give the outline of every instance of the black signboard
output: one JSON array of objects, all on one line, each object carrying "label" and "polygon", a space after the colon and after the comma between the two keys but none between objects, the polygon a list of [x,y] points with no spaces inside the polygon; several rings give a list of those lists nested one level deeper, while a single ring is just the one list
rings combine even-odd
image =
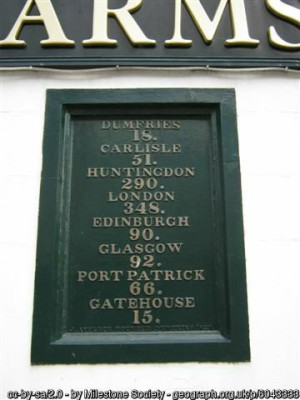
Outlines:
[{"label": "black signboard", "polygon": [[283,67],[300,68],[300,36],[299,32],[300,20],[299,0],[102,0],[1,0],[0,25],[0,67],[24,66],[78,68],[87,68],[107,66],[164,66],[173,67],[183,66],[208,67]]},{"label": "black signboard", "polygon": [[41,193],[32,352],[32,363],[79,363],[197,361],[244,361],[249,359],[249,351],[241,201],[234,90],[153,90],[49,90],[47,96],[43,167]]}]

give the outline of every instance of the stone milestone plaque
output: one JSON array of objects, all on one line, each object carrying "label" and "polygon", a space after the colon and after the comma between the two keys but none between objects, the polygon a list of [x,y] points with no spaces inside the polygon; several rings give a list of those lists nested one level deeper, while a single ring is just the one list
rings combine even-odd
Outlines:
[{"label": "stone milestone plaque", "polygon": [[240,181],[234,91],[230,90],[144,89],[139,90],[49,90],[47,94],[43,166],[41,190],[32,351],[32,363],[174,362],[179,361],[249,361],[249,350]]}]

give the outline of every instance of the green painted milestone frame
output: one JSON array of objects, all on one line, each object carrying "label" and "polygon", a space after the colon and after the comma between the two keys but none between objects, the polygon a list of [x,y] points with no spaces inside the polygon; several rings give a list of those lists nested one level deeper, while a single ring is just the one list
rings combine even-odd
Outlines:
[{"label": "green painted milestone frame", "polygon": [[237,135],[235,94],[233,89],[131,89],[125,90],[47,90],[36,273],[32,349],[32,364],[219,361],[246,361],[250,359],[240,177]]}]

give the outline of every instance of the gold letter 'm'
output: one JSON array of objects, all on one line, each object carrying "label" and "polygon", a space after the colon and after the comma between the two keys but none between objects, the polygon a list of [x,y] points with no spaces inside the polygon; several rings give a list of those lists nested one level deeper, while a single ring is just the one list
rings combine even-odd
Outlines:
[{"label": "gold letter 'm'", "polygon": [[[300,25],[300,10],[290,5],[283,3],[279,0],[266,0],[266,4],[269,9],[276,15],[281,18],[293,23],[299,27]],[[300,43],[296,43],[294,44],[286,41],[280,37],[276,31],[275,27],[271,26],[268,31],[269,35],[269,40],[271,44],[275,47],[286,50],[288,49],[292,50],[296,50],[300,49]]]},{"label": "gold letter 'm'", "polygon": [[108,17],[115,17],[132,44],[137,46],[148,45],[154,45],[157,41],[147,38],[132,16],[131,13],[139,9],[142,5],[143,0],[128,0],[126,5],[124,7],[117,9],[108,9],[108,0],[94,0],[93,34],[91,38],[83,41],[83,44],[87,46],[114,46],[118,44],[117,40],[112,39],[108,37]]},{"label": "gold letter 'm'", "polygon": [[244,0],[221,0],[214,17],[213,20],[210,19],[202,5],[200,0],[175,0],[175,26],[173,38],[164,42],[166,46],[191,46],[193,41],[182,38],[181,31],[181,13],[182,1],[184,3],[196,26],[206,43],[210,44],[213,40],[228,1],[230,3],[230,7],[234,37],[225,41],[226,46],[239,46],[243,45],[248,46],[256,46],[260,43],[259,40],[252,39],[249,35],[248,25],[246,15]]},{"label": "gold letter 'm'", "polygon": [[[44,24],[49,37],[49,38],[40,42],[42,46],[74,46],[75,42],[66,38],[60,24],[54,9],[50,0],[28,0],[8,36],[4,40],[0,41],[0,46],[10,46],[25,47],[27,42],[17,39],[22,29],[23,25],[28,24]],[[29,14],[35,3],[39,11],[40,15],[36,16],[30,16]]]}]

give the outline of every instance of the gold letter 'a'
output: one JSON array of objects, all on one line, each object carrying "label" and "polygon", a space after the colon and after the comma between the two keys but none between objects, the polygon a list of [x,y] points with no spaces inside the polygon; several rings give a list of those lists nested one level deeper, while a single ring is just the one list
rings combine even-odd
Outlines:
[{"label": "gold letter 'a'", "polygon": [[[28,0],[8,36],[4,40],[0,41],[0,47],[7,46],[25,47],[27,42],[17,39],[22,29],[23,25],[28,24],[44,24],[49,37],[49,38],[40,42],[42,46],[74,46],[75,42],[71,40],[67,39],[62,29],[52,4],[50,0]],[[40,15],[36,16],[32,16],[28,15],[35,3],[39,11]]]},{"label": "gold letter 'a'", "polygon": [[221,0],[215,14],[213,21],[209,18],[200,0],[175,0],[175,28],[173,37],[165,42],[165,46],[188,46],[192,45],[192,41],[187,39],[182,38],[181,31],[181,14],[182,2],[184,3],[198,30],[206,43],[210,44],[213,40],[226,6],[229,1],[230,7],[233,31],[234,35],[232,39],[225,40],[225,44],[228,46],[256,46],[260,43],[259,40],[252,39],[249,34],[248,26],[245,7],[244,0]]}]

